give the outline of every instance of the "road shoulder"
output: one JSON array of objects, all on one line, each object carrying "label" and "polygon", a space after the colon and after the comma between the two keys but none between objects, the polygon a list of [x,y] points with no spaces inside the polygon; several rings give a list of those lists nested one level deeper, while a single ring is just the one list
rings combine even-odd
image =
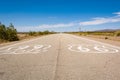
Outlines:
[{"label": "road shoulder", "polygon": [[102,43],[106,43],[116,46],[120,46],[120,41],[116,41],[105,39],[101,39],[92,37],[86,36],[80,36],[82,37],[90,39],[97,41],[104,42]]}]

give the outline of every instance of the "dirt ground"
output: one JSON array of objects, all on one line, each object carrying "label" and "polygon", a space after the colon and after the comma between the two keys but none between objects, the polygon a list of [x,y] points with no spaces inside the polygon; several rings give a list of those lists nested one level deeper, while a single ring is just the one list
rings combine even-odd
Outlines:
[{"label": "dirt ground", "polygon": [[108,36],[107,35],[108,39],[105,39],[106,36],[99,36],[89,35],[87,36],[82,36],[86,38],[87,38],[98,41],[105,43],[112,44],[110,45],[120,46],[120,37],[112,37]]}]

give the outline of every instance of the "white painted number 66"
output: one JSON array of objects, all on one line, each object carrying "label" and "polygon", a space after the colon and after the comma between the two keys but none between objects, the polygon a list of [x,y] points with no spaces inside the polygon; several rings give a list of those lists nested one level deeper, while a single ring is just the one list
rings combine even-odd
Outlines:
[{"label": "white painted number 66", "polygon": [[87,52],[91,50],[87,48],[83,48],[82,46],[79,46],[78,49],[83,52]]}]

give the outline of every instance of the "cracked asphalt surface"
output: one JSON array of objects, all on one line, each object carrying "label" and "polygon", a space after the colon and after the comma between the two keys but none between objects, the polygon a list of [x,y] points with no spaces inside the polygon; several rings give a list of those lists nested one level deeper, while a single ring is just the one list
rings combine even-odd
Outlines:
[{"label": "cracked asphalt surface", "polygon": [[114,46],[109,44],[103,43],[85,38],[80,37],[68,34],[53,34],[51,35],[45,36],[34,39],[32,39],[28,41],[23,41],[6,46],[0,47],[0,80],[120,80],[120,46]]}]

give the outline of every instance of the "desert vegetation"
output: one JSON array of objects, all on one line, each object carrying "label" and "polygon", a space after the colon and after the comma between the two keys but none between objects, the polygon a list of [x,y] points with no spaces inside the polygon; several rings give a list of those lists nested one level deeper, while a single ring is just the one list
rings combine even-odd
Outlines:
[{"label": "desert vegetation", "polygon": [[84,36],[96,38],[103,39],[107,40],[107,39],[116,41],[120,41],[120,30],[117,30],[113,31],[102,31],[104,32],[100,31],[95,31],[81,32],[68,32],[71,34],[79,35],[80,36]]},{"label": "desert vegetation", "polygon": [[15,29],[13,24],[11,22],[10,24],[7,28],[4,24],[0,23],[0,41],[15,41],[19,40],[18,36],[17,35],[17,30]]},{"label": "desert vegetation", "polygon": [[39,31],[37,32],[33,31],[29,31],[28,34],[30,36],[38,36],[43,35],[52,34],[57,33],[52,31],[53,32],[51,32],[47,30],[43,31]]},{"label": "desert vegetation", "polygon": [[17,32],[17,30],[15,29],[13,24],[11,22],[10,25],[8,27],[1,23],[0,24],[0,43],[8,42],[21,40],[29,38],[32,38],[38,36],[46,35],[50,34],[54,34],[56,32],[51,31],[53,32],[47,31],[49,30],[44,31],[40,31],[36,32],[37,31],[22,32]]},{"label": "desert vegetation", "polygon": [[71,34],[76,34],[85,36],[89,35],[93,35],[106,36],[114,36],[119,37],[120,35],[120,30],[116,30],[118,31],[105,32],[98,32],[94,31],[82,32],[68,32]]},{"label": "desert vegetation", "polygon": [[119,31],[117,31],[113,34],[116,36],[120,36],[120,29]]}]

